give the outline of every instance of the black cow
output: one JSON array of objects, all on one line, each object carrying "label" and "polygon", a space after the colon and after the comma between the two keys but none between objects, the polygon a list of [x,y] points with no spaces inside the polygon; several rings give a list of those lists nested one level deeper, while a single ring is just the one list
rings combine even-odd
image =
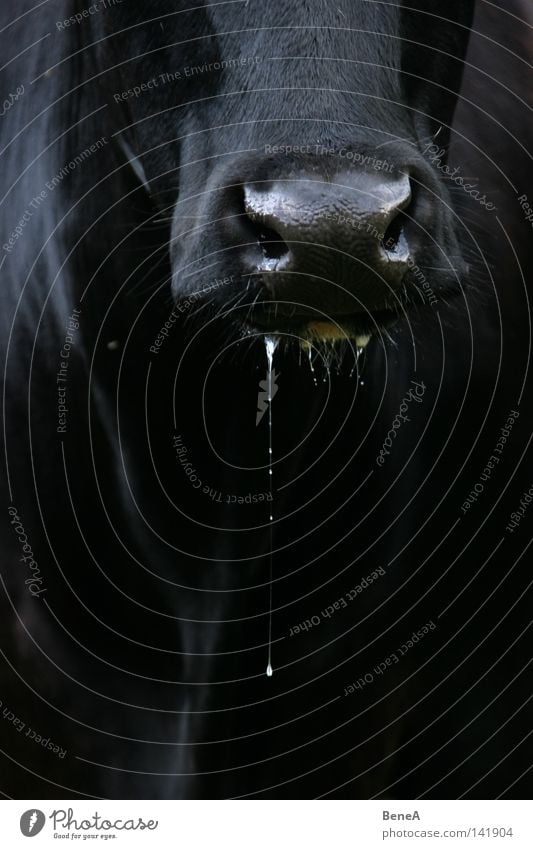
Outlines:
[{"label": "black cow", "polygon": [[[3,53],[1,139],[2,227],[0,260],[4,377],[1,668],[1,790],[16,798],[417,797],[517,797],[531,794],[529,506],[533,491],[530,471],[529,296],[532,218],[527,25],[521,3],[425,2],[234,0],[214,4],[129,0],[53,0],[35,7],[26,0],[0,14]],[[266,339],[273,364],[267,375]]]}]

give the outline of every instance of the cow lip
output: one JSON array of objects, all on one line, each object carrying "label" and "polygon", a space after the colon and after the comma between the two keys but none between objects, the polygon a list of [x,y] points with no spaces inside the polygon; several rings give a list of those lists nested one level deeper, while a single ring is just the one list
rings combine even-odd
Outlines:
[{"label": "cow lip", "polygon": [[343,339],[355,339],[362,348],[372,335],[379,334],[381,330],[385,329],[397,322],[400,317],[398,311],[386,309],[348,314],[333,314],[327,317],[316,313],[303,313],[290,316],[253,315],[248,317],[246,325],[257,332],[274,335],[278,334],[300,336],[307,340],[320,339],[335,341]]}]

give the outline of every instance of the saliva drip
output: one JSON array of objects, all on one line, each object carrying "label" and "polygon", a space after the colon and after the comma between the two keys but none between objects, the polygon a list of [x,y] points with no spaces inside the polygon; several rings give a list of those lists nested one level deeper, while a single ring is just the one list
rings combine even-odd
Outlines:
[{"label": "saliva drip", "polygon": [[272,439],[272,395],[273,363],[274,355],[278,342],[276,338],[266,336],[265,340],[267,359],[268,417],[268,460],[269,492],[270,496],[269,505],[269,520],[270,524],[269,543],[269,608],[268,631],[268,660],[266,670],[267,677],[272,677],[273,673],[272,662],[272,620],[273,598],[273,504],[273,462]]},{"label": "saliva drip", "polygon": [[309,346],[308,351],[308,355],[310,367],[313,378],[313,380],[316,387],[318,384],[312,358],[313,350],[311,346]]},{"label": "saliva drip", "polygon": [[354,365],[350,373],[350,378],[352,377],[358,366],[358,361],[364,350],[364,348],[359,346],[356,350],[356,356]]}]

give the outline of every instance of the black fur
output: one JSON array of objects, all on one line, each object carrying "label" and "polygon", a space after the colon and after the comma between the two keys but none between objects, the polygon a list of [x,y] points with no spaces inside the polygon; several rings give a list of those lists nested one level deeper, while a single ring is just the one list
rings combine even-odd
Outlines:
[{"label": "black fur", "polygon": [[[527,516],[512,534],[505,525],[532,481],[528,475],[531,402],[528,375],[531,232],[515,197],[528,191],[530,130],[524,119],[526,49],[514,19],[494,6],[477,10],[456,117],[455,110],[474,4],[461,0],[380,4],[358,0],[193,4],[128,0],[61,29],[57,24],[87,8],[82,1],[53,0],[35,9],[26,1],[0,12],[3,93],[26,90],[0,120],[2,206],[1,341],[5,372],[0,700],[27,728],[0,723],[1,791],[15,798],[407,797],[517,797],[531,792],[530,715],[530,621]],[[225,212],[219,189],[282,165],[265,159],[263,146],[309,143],[373,154],[383,146],[396,169],[411,163],[422,201],[434,210],[416,259],[438,297],[437,308],[402,299],[399,323],[380,331],[355,366],[353,345],[317,347],[315,380],[297,347],[288,345],[275,356],[280,386],[274,402],[273,678],[266,679],[269,589],[269,503],[228,503],[228,497],[268,492],[266,419],[256,428],[258,385],[266,376],[262,334],[243,335],[243,318],[256,291],[246,291],[219,219]],[[511,410],[520,411],[502,460],[480,503],[463,516],[461,506],[477,481]],[[438,142],[464,177],[477,182],[498,209],[490,213],[448,180],[423,151]],[[371,685],[344,696],[346,685],[365,676],[431,619],[438,627]],[[375,461],[412,380],[426,386],[383,469]],[[386,571],[350,605],[311,629],[289,637],[292,627],[318,614],[380,566]],[[58,383],[68,318],[81,309],[67,367],[65,431],[58,434]],[[240,57],[246,61],[155,86],[137,97],[115,97],[158,76]],[[32,597],[10,506],[21,522],[40,570]],[[157,355],[149,350],[176,303],[185,308]],[[210,494],[193,489],[179,460],[186,455]],[[62,758],[25,736],[29,726],[67,752]],[[191,292],[232,277],[186,307]],[[318,355],[340,360],[327,372]],[[286,158],[282,167],[301,167],[299,157]]]}]

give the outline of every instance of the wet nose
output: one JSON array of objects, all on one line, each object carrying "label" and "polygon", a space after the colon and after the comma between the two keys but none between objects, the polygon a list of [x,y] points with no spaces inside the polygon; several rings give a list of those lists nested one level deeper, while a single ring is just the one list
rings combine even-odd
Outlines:
[{"label": "wet nose", "polygon": [[408,220],[407,209],[411,201],[411,184],[408,174],[386,175],[362,172],[355,177],[351,174],[341,174],[329,181],[315,177],[300,176],[272,181],[249,182],[243,186],[244,215],[249,234],[255,237],[246,245],[246,264],[250,274],[259,274],[271,297],[309,301],[312,306],[342,312],[358,311],[358,304],[368,308],[383,303],[401,283],[409,264],[410,254],[406,224]]}]

